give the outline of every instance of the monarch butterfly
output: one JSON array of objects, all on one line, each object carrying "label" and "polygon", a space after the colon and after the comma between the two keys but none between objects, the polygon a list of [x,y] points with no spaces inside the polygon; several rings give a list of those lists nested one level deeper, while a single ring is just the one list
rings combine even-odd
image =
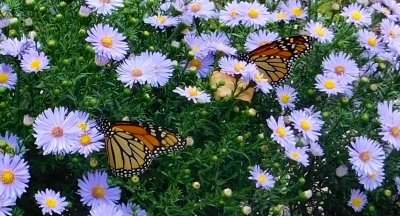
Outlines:
[{"label": "monarch butterfly", "polygon": [[293,69],[294,64],[297,59],[310,51],[312,47],[312,38],[308,36],[291,36],[293,37],[288,37],[265,44],[253,50],[246,54],[239,55],[239,58],[248,62],[252,62],[256,64],[260,73],[263,74],[264,78],[268,79],[269,83],[274,86],[281,84],[284,80],[290,76]]},{"label": "monarch butterfly", "polygon": [[105,146],[108,158],[108,162],[114,175],[122,177],[129,177],[142,174],[150,165],[153,159],[160,155],[169,153],[184,148],[186,145],[186,140],[179,135],[174,133],[169,130],[151,124],[139,122],[123,121],[111,122],[104,118],[98,119],[99,129],[105,136]]}]

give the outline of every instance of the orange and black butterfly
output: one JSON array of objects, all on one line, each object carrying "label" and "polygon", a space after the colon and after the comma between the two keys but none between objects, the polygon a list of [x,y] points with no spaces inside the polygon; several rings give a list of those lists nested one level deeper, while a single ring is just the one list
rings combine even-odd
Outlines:
[{"label": "orange and black butterfly", "polygon": [[291,36],[293,37],[288,37],[265,44],[251,51],[246,54],[239,55],[239,58],[248,62],[252,62],[256,64],[260,73],[263,74],[265,79],[268,79],[269,83],[274,86],[281,84],[284,80],[290,76],[294,66],[296,60],[305,54],[309,52],[312,48],[312,37],[306,36]]},{"label": "orange and black butterfly", "polygon": [[111,122],[104,118],[100,118],[98,121],[100,131],[104,133],[105,137],[105,146],[108,158],[108,161],[112,171],[116,176],[129,177],[142,174],[150,165],[153,159],[160,155],[165,154],[182,149],[186,146],[186,140],[179,135],[168,130],[151,124],[138,122],[125,121]]}]

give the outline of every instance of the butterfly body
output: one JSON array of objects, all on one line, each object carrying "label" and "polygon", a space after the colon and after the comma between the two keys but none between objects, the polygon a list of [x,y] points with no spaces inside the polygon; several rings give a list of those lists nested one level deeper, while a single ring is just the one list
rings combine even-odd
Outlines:
[{"label": "butterfly body", "polygon": [[268,80],[271,85],[275,86],[280,84],[288,78],[291,74],[295,63],[297,59],[301,57],[305,54],[311,51],[312,47],[312,38],[308,36],[295,36],[291,37],[288,37],[265,44],[253,50],[246,54],[239,55],[239,58],[245,61],[255,63],[260,73],[263,74],[263,77]]},{"label": "butterfly body", "polygon": [[113,173],[118,176],[127,177],[142,174],[150,165],[153,159],[161,155],[170,153],[181,149],[186,146],[186,140],[179,135],[174,133],[169,130],[150,124],[139,122],[124,121],[112,122],[102,118],[99,120],[100,130],[105,136],[105,145],[109,164]]}]

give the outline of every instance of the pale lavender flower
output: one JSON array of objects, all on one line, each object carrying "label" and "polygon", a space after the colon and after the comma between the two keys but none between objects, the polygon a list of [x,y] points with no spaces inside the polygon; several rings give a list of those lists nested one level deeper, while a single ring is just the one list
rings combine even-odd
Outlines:
[{"label": "pale lavender flower", "polygon": [[[109,204],[105,203],[107,204],[102,204],[94,206],[92,208],[90,211],[90,216],[129,216],[125,214],[124,213],[124,212],[118,208],[118,206],[111,204]],[[133,215],[132,213],[130,216]]]},{"label": "pale lavender flower", "polygon": [[307,17],[308,10],[307,7],[302,6],[300,1],[294,0],[289,0],[289,1],[285,3],[285,7],[283,7],[283,8],[289,16],[290,19],[306,19]]},{"label": "pale lavender flower", "polygon": [[98,14],[107,15],[111,14],[113,10],[115,10],[124,6],[124,0],[85,0],[85,2],[88,6],[90,8],[98,13]]},{"label": "pale lavender flower", "polygon": [[331,53],[328,57],[323,60],[322,64],[324,71],[322,72],[326,75],[328,75],[333,76],[339,78],[340,82],[344,84],[346,84],[351,83],[359,78],[360,71],[355,61],[351,59],[349,55],[345,53],[341,52],[338,53]]},{"label": "pale lavender flower", "polygon": [[380,24],[380,31],[382,35],[383,41],[387,43],[395,41],[398,42],[400,42],[400,26],[394,22],[388,19],[383,19]]},{"label": "pale lavender flower", "polygon": [[[263,92],[264,94],[268,94],[274,88],[269,84],[268,79],[264,78],[264,76],[260,73],[255,73],[256,70],[254,70],[254,74],[252,78],[251,76],[251,80],[255,82],[256,84],[256,89],[259,91]],[[251,71],[249,75],[253,74],[252,73]]]},{"label": "pale lavender flower", "polygon": [[306,112],[304,111],[294,110],[291,114],[291,116],[290,116],[294,126],[294,128],[301,132],[304,138],[308,141],[318,141],[319,137],[322,134],[320,133],[323,123],[323,121],[310,115]]},{"label": "pale lavender flower", "polygon": [[34,196],[37,203],[40,207],[44,216],[46,214],[53,215],[53,213],[60,214],[65,211],[66,207],[69,203],[65,201],[66,199],[65,197],[61,197],[60,192],[55,192],[54,190],[48,189],[46,187],[45,191],[38,191]]},{"label": "pale lavender flower", "polygon": [[104,66],[110,63],[111,63],[111,59],[110,59],[106,56],[101,55],[97,54],[95,56],[95,64],[99,66]]},{"label": "pale lavender flower", "polygon": [[17,81],[17,76],[13,69],[10,65],[6,64],[0,64],[0,87],[4,87],[11,90],[14,89]]},{"label": "pale lavender flower", "polygon": [[78,12],[81,17],[86,17],[90,16],[90,15],[93,11],[92,9],[86,6],[82,5],[79,10],[79,12]]},{"label": "pale lavender flower", "polygon": [[12,156],[15,155],[23,156],[26,150],[21,141],[19,137],[16,135],[7,131],[6,131],[4,135],[5,136],[0,135],[0,142],[2,141],[6,143],[5,152],[0,151],[0,156],[1,158],[4,154],[8,154]]},{"label": "pale lavender flower", "polygon": [[241,4],[235,0],[231,2],[228,2],[225,6],[219,13],[219,21],[223,23],[230,27],[233,27],[239,25],[241,20],[239,16],[239,11],[238,13]]},{"label": "pale lavender flower", "polygon": [[19,56],[21,52],[22,48],[22,42],[21,42],[16,38],[8,38],[0,42],[0,54],[5,55],[9,55],[15,57]]},{"label": "pale lavender flower", "polygon": [[150,24],[152,26],[158,28],[162,30],[167,27],[176,27],[179,23],[178,19],[174,17],[159,14],[151,17],[148,17],[144,19],[144,23]]},{"label": "pale lavender flower", "polygon": [[315,38],[320,42],[325,43],[331,43],[334,36],[332,31],[329,29],[323,26],[323,24],[319,22],[315,22],[311,20],[306,26],[305,29],[305,31],[309,33],[309,35]]},{"label": "pale lavender flower", "polygon": [[350,157],[349,161],[351,162],[353,169],[357,171],[360,174],[372,174],[378,172],[382,169],[384,164],[385,154],[380,144],[375,141],[363,136],[359,137],[356,137],[355,141],[350,144],[352,145],[348,147]]},{"label": "pale lavender flower", "polygon": [[344,8],[343,7],[343,12],[340,14],[348,19],[347,20],[346,22],[355,24],[357,26],[368,26],[370,25],[372,21],[371,16],[371,12],[367,10],[362,8],[362,6],[356,3],[354,3]]},{"label": "pale lavender flower", "polygon": [[349,201],[348,202],[348,206],[352,207],[355,212],[360,212],[368,202],[367,200],[367,196],[362,192],[358,189],[352,189],[351,192],[351,197]]},{"label": "pale lavender flower", "polygon": [[189,66],[194,67],[197,69],[197,77],[202,78],[208,77],[212,70],[214,62],[214,56],[212,55],[208,55],[207,57],[203,58],[196,58],[192,59],[189,63]]},{"label": "pale lavender flower", "polygon": [[395,180],[395,181],[397,188],[397,194],[399,194],[400,196],[400,177],[396,177]]},{"label": "pale lavender flower", "polygon": [[215,7],[214,2],[210,2],[209,0],[195,0],[193,1],[192,1],[188,4],[185,12],[184,12],[186,16],[198,18],[201,18],[207,20],[211,18],[216,15],[215,10],[214,12]]},{"label": "pale lavender flower", "polygon": [[6,197],[0,196],[0,215],[3,216],[9,216],[13,215],[11,214],[12,208],[10,208],[16,204],[16,200],[15,199],[11,199]]},{"label": "pale lavender flower", "polygon": [[282,116],[279,116],[277,122],[273,116],[269,116],[271,118],[267,119],[267,123],[268,127],[272,130],[271,138],[283,147],[286,148],[286,146],[290,146],[293,145],[293,147],[296,143],[296,139],[290,127],[285,127],[284,121]]},{"label": "pale lavender flower", "polygon": [[143,56],[132,56],[124,61],[122,64],[117,67],[118,76],[118,80],[125,84],[125,87],[129,87],[131,88],[136,84],[145,84],[146,82],[150,82],[150,81],[154,75],[154,68],[153,70],[154,65],[152,60]]},{"label": "pale lavender flower", "polygon": [[7,154],[2,158],[0,158],[0,198],[6,198],[11,200],[15,200],[15,199],[20,197],[26,191],[27,185],[29,181],[30,175],[28,171],[29,170],[29,166],[25,160],[19,156],[11,156]]},{"label": "pale lavender flower", "polygon": [[82,132],[78,135],[79,139],[79,141],[75,143],[71,146],[71,152],[77,152],[82,155],[84,155],[85,159],[90,153],[100,151],[100,149],[104,148],[104,142],[102,141],[104,138],[103,134],[101,133],[94,127],[84,132]]},{"label": "pale lavender flower", "polygon": [[30,73],[34,72],[38,72],[49,69],[50,68],[49,64],[50,62],[48,58],[45,54],[46,53],[40,52],[40,53],[34,50],[32,50],[28,53],[23,55],[22,57],[21,64],[20,62],[21,67],[25,72]]},{"label": "pale lavender flower", "polygon": [[307,152],[309,149],[305,147],[297,147],[294,145],[287,145],[285,149],[285,155],[289,158],[301,164],[306,167],[309,165],[309,156],[307,153]]},{"label": "pale lavender flower", "polygon": [[297,97],[297,93],[295,89],[290,86],[286,85],[284,85],[276,88],[276,92],[277,96],[276,100],[278,101],[281,106],[282,110],[286,108],[292,109],[296,108],[295,107],[294,103]]},{"label": "pale lavender flower", "polygon": [[132,202],[128,202],[126,203],[122,203],[117,205],[117,208],[121,211],[123,212],[124,216],[130,216],[134,215],[133,212],[134,204],[130,203]]},{"label": "pale lavender flower", "polygon": [[372,191],[381,186],[385,178],[385,174],[383,170],[383,169],[380,170],[371,174],[361,174],[359,177],[360,184],[364,184],[363,185],[366,190]]},{"label": "pale lavender flower", "polygon": [[315,156],[320,157],[324,155],[324,152],[322,148],[318,143],[314,142],[310,142],[309,145],[309,149],[312,155]]},{"label": "pale lavender flower", "polygon": [[260,30],[257,32],[253,32],[249,34],[246,40],[245,47],[247,51],[251,51],[261,46],[279,39],[280,38],[278,33],[274,32],[268,32],[264,30]]},{"label": "pale lavender flower", "polygon": [[183,89],[179,87],[177,87],[172,91],[182,96],[186,97],[188,100],[192,100],[195,103],[206,103],[210,102],[210,95],[207,93],[203,91],[200,91],[197,87],[187,86],[189,87],[184,87]]},{"label": "pale lavender flower", "polygon": [[342,83],[337,76],[334,76],[330,74],[326,75],[322,75],[320,74],[316,76],[316,80],[317,82],[315,85],[318,90],[322,92],[325,92],[329,97],[333,95],[337,95],[338,93],[342,93],[344,94],[345,92],[350,90],[350,87],[347,85]]},{"label": "pale lavender flower", "polygon": [[395,110],[393,106],[394,106],[394,102],[392,101],[383,101],[382,103],[378,103],[377,109],[378,111],[379,119],[381,122],[382,123],[390,123],[394,120],[400,118],[400,112],[399,110]]},{"label": "pale lavender flower", "polygon": [[276,181],[275,181],[273,176],[267,171],[266,170],[264,171],[261,169],[259,165],[255,165],[252,171],[250,171],[251,176],[248,178],[251,180],[255,180],[256,182],[256,188],[260,188],[268,190],[272,189],[274,186]]},{"label": "pale lavender flower", "polygon": [[373,53],[377,53],[385,51],[384,50],[384,46],[382,42],[382,39],[375,34],[374,32],[363,29],[360,29],[358,33],[358,40],[361,45],[365,48],[369,50]]},{"label": "pale lavender flower", "polygon": [[196,36],[192,34],[188,34],[190,35],[185,35],[183,40],[187,43],[192,52],[194,52],[195,56],[195,58],[205,58],[208,54],[210,51],[210,50],[208,46],[204,40],[200,37]]},{"label": "pale lavender flower", "polygon": [[340,165],[340,166],[336,168],[335,173],[338,177],[342,177],[348,174],[348,167],[345,165]]},{"label": "pale lavender flower", "polygon": [[269,17],[269,13],[267,8],[263,5],[257,2],[241,2],[238,10],[239,16],[243,24],[249,27],[260,27],[266,25],[267,22]]},{"label": "pale lavender flower", "polygon": [[146,59],[149,59],[152,63],[150,68],[152,69],[151,75],[148,81],[147,81],[150,85],[154,87],[158,87],[165,86],[168,82],[172,75],[174,69],[173,66],[172,61],[169,59],[163,54],[159,52],[146,52],[148,51],[141,53],[141,56]]}]

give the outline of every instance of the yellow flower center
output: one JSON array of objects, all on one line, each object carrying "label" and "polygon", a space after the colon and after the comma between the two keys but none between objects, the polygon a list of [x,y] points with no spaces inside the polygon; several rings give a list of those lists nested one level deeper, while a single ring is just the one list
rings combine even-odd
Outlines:
[{"label": "yellow flower center", "polygon": [[278,127],[276,130],[276,132],[279,136],[283,138],[286,137],[286,132],[285,128],[281,127]]},{"label": "yellow flower center", "polygon": [[31,69],[35,70],[39,70],[41,67],[41,61],[39,60],[36,60],[32,61],[30,66],[31,68]]},{"label": "yellow flower center", "polygon": [[138,69],[134,69],[131,73],[133,77],[139,77],[143,75],[142,70]]},{"label": "yellow flower center", "polygon": [[104,47],[108,48],[112,48],[114,44],[114,41],[112,37],[106,36],[101,39],[101,43]]},{"label": "yellow flower center", "polygon": [[306,120],[304,120],[300,122],[300,125],[303,130],[308,131],[311,129],[311,124]]},{"label": "yellow flower center", "polygon": [[301,158],[301,157],[300,153],[296,152],[292,152],[294,153],[291,153],[291,158],[295,160],[297,160]]},{"label": "yellow flower center", "polygon": [[82,136],[80,140],[81,145],[84,146],[88,146],[92,141],[91,137],[88,135],[86,134]]},{"label": "yellow flower center", "polygon": [[371,156],[369,152],[362,152],[362,154],[361,152],[359,156],[360,160],[362,160],[363,162],[367,162],[371,160]]},{"label": "yellow flower center", "polygon": [[315,32],[318,36],[322,37],[326,35],[326,31],[325,28],[319,27],[318,26],[315,30]]},{"label": "yellow flower center", "polygon": [[202,8],[201,9],[201,4],[199,3],[195,3],[191,6],[191,10],[194,14],[195,13],[199,12]]},{"label": "yellow flower center", "polygon": [[195,45],[192,47],[192,51],[196,53],[197,53],[201,50],[201,46],[197,45]]},{"label": "yellow flower center", "polygon": [[46,202],[46,204],[48,207],[53,209],[54,208],[57,206],[57,201],[54,199],[47,199]]},{"label": "yellow flower center", "polygon": [[8,82],[9,80],[9,75],[4,73],[0,73],[0,84],[4,83],[2,84],[4,84]]},{"label": "yellow flower center", "polygon": [[14,173],[12,172],[13,171],[8,169],[6,170],[1,173],[0,174],[1,179],[2,183],[6,185],[11,184],[14,182],[15,178]]},{"label": "yellow flower center", "polygon": [[375,173],[372,174],[368,176],[369,178],[370,179],[375,180],[377,178],[377,174]]},{"label": "yellow flower center", "polygon": [[336,83],[332,80],[329,80],[325,81],[324,85],[326,89],[334,89],[336,87]]},{"label": "yellow flower center", "polygon": [[194,59],[190,61],[190,66],[192,66],[196,68],[196,69],[200,69],[201,65],[202,67],[202,62],[201,61],[197,59]]},{"label": "yellow flower center", "polygon": [[249,17],[253,19],[255,19],[259,17],[259,15],[260,15],[258,10],[254,9],[250,9],[248,13]]},{"label": "yellow flower center", "polygon": [[93,197],[95,197],[97,199],[101,199],[105,197],[106,193],[106,192],[105,188],[99,185],[96,186],[92,188],[92,193]]},{"label": "yellow flower center", "polygon": [[166,22],[167,18],[164,16],[159,16],[158,18],[157,16],[157,21],[158,23],[163,24]]},{"label": "yellow flower center", "polygon": [[357,198],[359,197],[353,199],[353,205],[357,208],[361,206],[362,202],[361,198]]},{"label": "yellow flower center", "polygon": [[231,17],[234,18],[238,15],[238,14],[237,10],[232,10],[230,14]]},{"label": "yellow flower center", "polygon": [[395,31],[390,31],[389,34],[390,37],[394,39],[397,37],[397,32]]},{"label": "yellow flower center", "polygon": [[340,65],[335,67],[335,71],[334,72],[339,75],[343,75],[345,72],[345,68],[342,66]]},{"label": "yellow flower center", "polygon": [[255,80],[258,82],[262,82],[264,79],[262,74],[256,74],[255,76]]},{"label": "yellow flower center", "polygon": [[259,182],[263,184],[267,183],[268,180],[265,175],[259,175],[258,180]]},{"label": "yellow flower center", "polygon": [[391,127],[390,133],[392,136],[397,138],[400,137],[400,127],[393,127],[392,129]]},{"label": "yellow flower center", "polygon": [[288,94],[283,94],[281,97],[282,103],[286,104],[289,103],[289,102],[291,98],[292,97]]},{"label": "yellow flower center", "polygon": [[286,18],[287,18],[288,14],[284,12],[280,12],[277,14],[277,18],[278,20],[282,20]]},{"label": "yellow flower center", "polygon": [[301,16],[303,14],[303,10],[301,8],[297,7],[292,10],[293,14],[297,17]]},{"label": "yellow flower center", "polygon": [[358,21],[362,19],[363,17],[362,13],[358,11],[354,12],[353,12],[351,16],[353,20]]},{"label": "yellow flower center", "polygon": [[58,138],[63,136],[63,129],[61,127],[57,126],[52,129],[52,133],[53,137]]},{"label": "yellow flower center", "polygon": [[84,131],[86,131],[88,126],[89,125],[85,122],[82,122],[78,124],[78,128],[80,128]]},{"label": "yellow flower center", "polygon": [[200,95],[200,91],[195,88],[193,88],[189,87],[189,95],[192,97]]},{"label": "yellow flower center", "polygon": [[372,37],[369,37],[368,40],[368,44],[373,47],[377,46],[377,42],[376,38]]},{"label": "yellow flower center", "polygon": [[237,72],[242,72],[240,71],[244,70],[245,66],[241,64],[236,64],[234,68]]}]

